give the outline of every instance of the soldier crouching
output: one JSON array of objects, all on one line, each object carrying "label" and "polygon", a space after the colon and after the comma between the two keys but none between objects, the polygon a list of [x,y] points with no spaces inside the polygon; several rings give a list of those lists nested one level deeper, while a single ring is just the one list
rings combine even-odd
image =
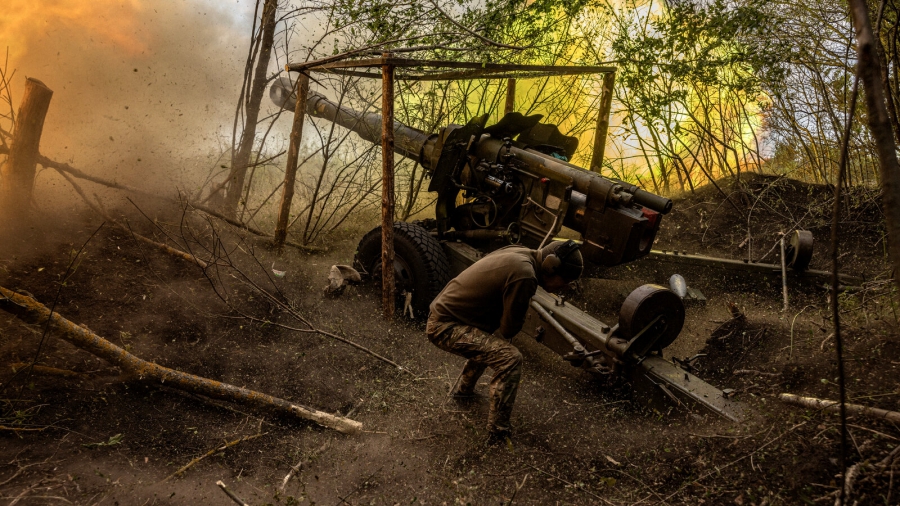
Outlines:
[{"label": "soldier crouching", "polygon": [[510,341],[521,330],[532,298],[539,286],[551,293],[557,292],[579,277],[583,270],[583,259],[575,241],[553,242],[538,251],[520,246],[509,246],[493,252],[476,262],[448,283],[431,304],[426,330],[429,340],[439,348],[468,359],[452,394],[458,397],[474,396],[476,384],[487,367],[495,371],[490,384],[490,408],[488,420],[489,439],[503,439],[510,435],[510,418],[521,376],[522,355]]}]

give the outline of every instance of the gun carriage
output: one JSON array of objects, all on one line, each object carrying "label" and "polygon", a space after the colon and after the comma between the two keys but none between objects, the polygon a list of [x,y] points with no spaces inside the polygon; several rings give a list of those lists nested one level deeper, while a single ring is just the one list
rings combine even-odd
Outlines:
[{"label": "gun carriage", "polygon": [[[535,248],[556,236],[564,226],[582,234],[581,252],[588,263],[608,268],[648,256],[664,215],[672,209],[671,200],[569,163],[579,139],[562,134],[557,126],[541,123],[542,116],[508,112],[497,124],[487,125],[489,115],[477,116],[464,125],[449,125],[432,134],[394,121],[394,152],[420,164],[431,176],[428,191],[436,193],[435,218],[413,223],[394,223],[394,275],[397,293],[412,293],[414,310],[421,315],[451,277],[486,253],[512,243]],[[701,407],[735,421],[742,417],[742,406],[727,398],[722,392],[662,357],[663,350],[678,337],[686,314],[680,297],[660,285],[643,285],[632,292],[623,303],[617,324],[609,325],[539,289],[534,297],[523,330],[573,365],[605,379],[629,376],[637,389],[682,404]],[[342,125],[374,144],[382,140],[382,118],[379,114],[358,112],[335,103],[316,93],[307,95],[306,114]],[[354,263],[367,275],[378,278],[381,271],[381,233],[378,227],[361,238]],[[275,104],[293,112],[297,100],[291,80],[282,77],[271,86],[270,97]]]}]

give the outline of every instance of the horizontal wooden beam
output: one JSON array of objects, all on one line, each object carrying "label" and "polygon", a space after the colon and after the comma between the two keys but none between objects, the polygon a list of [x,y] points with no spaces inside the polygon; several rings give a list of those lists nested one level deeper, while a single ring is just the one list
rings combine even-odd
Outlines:
[{"label": "horizontal wooden beam", "polygon": [[[470,62],[459,62],[435,60],[421,60],[387,57],[345,60],[310,66],[306,63],[286,64],[285,69],[289,71],[303,71],[324,72],[354,69],[376,68],[389,65],[399,68],[467,69],[478,73],[453,72],[412,74],[397,75],[397,79],[412,80],[445,80],[450,79],[483,78],[538,77],[560,75],[581,75],[614,73],[617,68],[610,66],[564,66],[505,64]],[[376,78],[380,77],[380,73],[360,72],[352,75]],[[537,74],[531,77],[529,73]]]}]

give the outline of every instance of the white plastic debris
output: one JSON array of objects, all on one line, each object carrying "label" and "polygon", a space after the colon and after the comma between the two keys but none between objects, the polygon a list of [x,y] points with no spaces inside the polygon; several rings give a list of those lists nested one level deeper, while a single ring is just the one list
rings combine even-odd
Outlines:
[{"label": "white plastic debris", "polygon": [[277,277],[282,278],[285,276],[287,271],[278,270],[274,268],[274,261],[271,268],[272,273]]}]

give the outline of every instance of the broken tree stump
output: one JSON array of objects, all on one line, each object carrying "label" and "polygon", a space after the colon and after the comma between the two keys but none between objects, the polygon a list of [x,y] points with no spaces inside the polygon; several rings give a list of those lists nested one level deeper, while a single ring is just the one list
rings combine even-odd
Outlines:
[{"label": "broken tree stump", "polygon": [[99,357],[144,381],[162,383],[174,388],[225,401],[247,405],[260,410],[298,417],[341,432],[351,434],[361,431],[362,423],[350,419],[333,415],[300,405],[266,394],[174,370],[140,358],[115,345],[87,329],[77,325],[56,313],[51,314],[48,308],[31,298],[0,287],[0,308],[27,323],[43,325],[50,321],[50,329],[75,346]]},{"label": "broken tree stump", "polygon": [[28,78],[15,123],[12,141],[6,162],[0,169],[0,201],[7,212],[21,215],[31,201],[40,141],[44,122],[53,93],[43,82],[33,78]]}]

